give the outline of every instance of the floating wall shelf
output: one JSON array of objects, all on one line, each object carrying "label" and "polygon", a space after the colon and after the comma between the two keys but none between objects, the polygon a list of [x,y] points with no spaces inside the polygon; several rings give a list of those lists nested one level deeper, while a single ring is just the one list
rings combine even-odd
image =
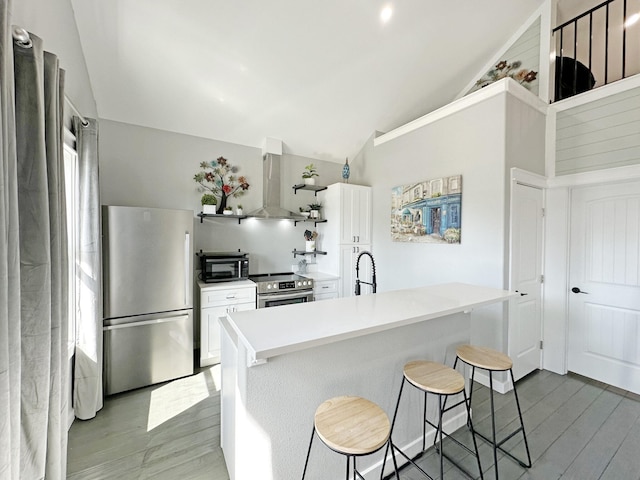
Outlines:
[{"label": "floating wall shelf", "polygon": [[327,252],[316,250],[310,252],[301,250],[298,250],[294,249],[293,252],[294,258],[298,255],[313,255],[314,257],[317,255],[327,255]]},{"label": "floating wall shelf", "polygon": [[299,184],[295,185],[292,187],[294,190],[294,194],[297,194],[298,189],[299,190],[307,190],[314,191],[314,195],[317,196],[317,192],[322,191],[327,189],[327,187],[325,186],[309,185],[302,183],[304,184]]},{"label": "floating wall shelf", "polygon": [[240,224],[243,219],[249,218],[249,216],[247,215],[239,215],[211,214],[206,214],[201,212],[196,215],[200,218],[200,222],[203,223],[204,219],[204,218],[229,219],[236,219],[238,220],[238,224]]},{"label": "floating wall shelf", "polygon": [[294,226],[296,226],[298,222],[299,223],[314,223],[314,226],[317,226],[318,223],[325,223],[328,221],[325,219],[317,219],[307,218],[309,219],[299,220],[294,220]]}]

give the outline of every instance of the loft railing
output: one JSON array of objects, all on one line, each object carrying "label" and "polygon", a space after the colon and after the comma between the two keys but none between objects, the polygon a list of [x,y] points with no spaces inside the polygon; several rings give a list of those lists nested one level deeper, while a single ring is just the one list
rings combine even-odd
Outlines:
[{"label": "loft railing", "polygon": [[[556,79],[555,100],[557,101],[608,83],[640,73],[640,12],[628,12],[628,3],[633,0],[608,0],[556,27],[553,31],[558,54],[556,58]],[[631,43],[628,42],[631,33]]]}]

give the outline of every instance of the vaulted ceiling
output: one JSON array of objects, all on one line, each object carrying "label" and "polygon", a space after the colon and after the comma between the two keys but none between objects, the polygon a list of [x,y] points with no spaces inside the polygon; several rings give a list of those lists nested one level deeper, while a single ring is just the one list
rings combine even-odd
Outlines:
[{"label": "vaulted ceiling", "polygon": [[[338,162],[355,155],[374,131],[388,131],[450,102],[476,75],[541,4],[543,0],[440,0],[394,0],[72,0],[77,23],[100,118],[259,147],[265,137],[280,138],[289,153]],[[392,7],[392,15],[385,24],[380,15],[385,6]]]}]

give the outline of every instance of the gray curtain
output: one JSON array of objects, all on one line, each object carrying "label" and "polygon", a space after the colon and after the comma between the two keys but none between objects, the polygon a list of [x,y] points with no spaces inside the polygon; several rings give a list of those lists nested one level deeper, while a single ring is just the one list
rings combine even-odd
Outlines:
[{"label": "gray curtain", "polygon": [[102,378],[102,323],[101,254],[100,205],[98,175],[98,127],[95,119],[86,119],[88,124],[84,124],[78,117],[74,117],[74,130],[77,141],[76,149],[78,154],[79,186],[79,212],[77,265],[79,314],[77,318],[77,337],[75,353],[74,392],[74,412],[76,417],[84,420],[93,418],[103,405]]},{"label": "gray curtain", "polygon": [[[0,261],[2,270],[0,283],[3,299],[0,315],[0,350],[1,400],[9,402],[0,407],[2,418],[0,425],[0,476],[4,479],[65,479],[67,449],[65,375],[68,309],[67,274],[67,248],[62,148],[63,131],[62,119],[64,76],[54,55],[44,52],[41,39],[32,34],[30,48],[14,44],[8,34],[7,18],[12,6],[3,0],[2,73],[2,176],[0,210],[3,238]],[[6,50],[13,50],[13,75],[9,74],[10,64]]]},{"label": "gray curtain", "polygon": [[3,0],[0,4],[0,174],[0,479],[18,479],[20,475],[20,400],[21,396],[20,383],[21,372],[20,293],[20,266],[18,224],[17,163],[16,158],[13,47],[10,19],[11,5]]}]

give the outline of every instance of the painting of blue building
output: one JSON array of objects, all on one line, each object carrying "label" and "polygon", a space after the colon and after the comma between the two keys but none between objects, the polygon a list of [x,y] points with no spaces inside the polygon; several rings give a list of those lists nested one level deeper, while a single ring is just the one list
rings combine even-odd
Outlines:
[{"label": "painting of blue building", "polygon": [[391,235],[393,241],[431,243],[460,243],[461,235],[461,211],[462,179],[460,175],[427,180],[416,184],[399,186],[392,189],[391,216]]}]

